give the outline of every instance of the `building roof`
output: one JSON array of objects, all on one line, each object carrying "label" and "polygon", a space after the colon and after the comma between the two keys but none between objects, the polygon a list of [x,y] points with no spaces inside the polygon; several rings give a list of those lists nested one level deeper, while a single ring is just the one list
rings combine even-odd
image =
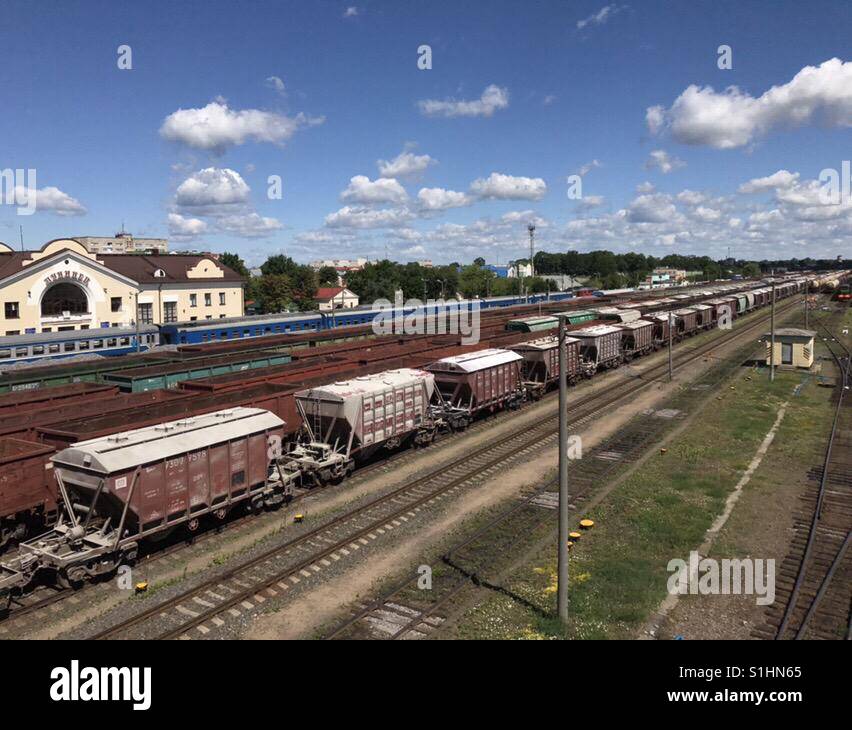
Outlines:
[{"label": "building roof", "polygon": [[[232,282],[243,281],[241,276],[221,263],[207,256],[201,255],[162,254],[156,255],[131,254],[97,254],[96,261],[102,263],[108,269],[139,283],[211,282]],[[24,270],[24,261],[31,260],[38,251],[27,251],[23,252],[0,252],[0,280]],[[189,278],[186,273],[203,261],[208,262],[211,268],[216,268],[224,272],[224,277],[199,277]],[[161,269],[166,276],[155,277],[153,273]]]},{"label": "building roof", "polygon": [[[202,255],[170,254],[155,255],[137,254],[99,254],[98,258],[106,267],[140,283],[181,282],[242,281],[243,277],[219,262],[210,257]],[[224,271],[224,276],[197,277],[189,278],[186,273],[202,262],[208,262],[211,270],[218,269]],[[154,273],[158,270],[162,270],[166,276],[155,278]]]},{"label": "building roof", "polygon": [[[776,328],[775,333],[776,339],[781,338],[804,339],[809,340],[814,338],[817,333],[813,331],[796,328]],[[763,337],[767,340],[771,339],[771,332],[766,332]]]},{"label": "building roof", "polygon": [[326,301],[332,299],[345,290],[345,287],[322,287],[317,289],[314,300],[319,301]]}]

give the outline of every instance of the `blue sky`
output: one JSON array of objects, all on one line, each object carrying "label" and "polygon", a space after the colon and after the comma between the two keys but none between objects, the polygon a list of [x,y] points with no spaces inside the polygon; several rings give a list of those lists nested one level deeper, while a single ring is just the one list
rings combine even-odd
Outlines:
[{"label": "blue sky", "polygon": [[[500,263],[525,254],[527,222],[537,222],[539,246],[550,251],[603,248],[663,255],[673,252],[762,258],[851,255],[852,201],[827,206],[817,193],[819,172],[852,157],[852,62],[847,64],[852,8],[843,2],[437,2],[87,2],[5,2],[0,40],[7,62],[0,64],[0,168],[36,168],[35,190],[1,191],[0,239],[16,247],[21,224],[27,248],[61,236],[113,234],[124,223],[133,234],[169,237],[174,248],[238,251],[253,264],[282,251],[299,260],[358,256],[469,261],[478,256]],[[417,48],[426,43],[432,48],[432,70],[417,69]],[[34,216],[15,214],[27,191],[39,201]],[[582,199],[568,199],[568,176],[582,173]],[[719,70],[717,48],[724,43],[732,48],[732,69]],[[132,48],[132,70],[117,68],[118,46]],[[282,178],[282,199],[267,197],[269,175]]]}]

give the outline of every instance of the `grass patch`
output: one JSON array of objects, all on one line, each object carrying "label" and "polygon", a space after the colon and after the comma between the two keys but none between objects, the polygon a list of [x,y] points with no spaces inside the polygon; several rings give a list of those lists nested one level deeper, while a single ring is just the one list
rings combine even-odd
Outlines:
[{"label": "grass patch", "polygon": [[699,544],[775,420],[781,402],[790,401],[787,415],[770,453],[770,459],[802,459],[813,452],[815,446],[825,435],[824,409],[828,407],[829,393],[810,382],[793,397],[793,390],[806,376],[797,372],[777,372],[775,383],[769,383],[764,373],[754,374],[719,392],[690,427],[668,446],[668,453],[654,455],[589,516],[597,526],[576,545],[570,561],[569,603],[570,623],[566,632],[554,618],[556,597],[556,563],[555,546],[543,552],[505,584],[508,589],[541,609],[537,612],[508,597],[499,595],[470,610],[460,623],[457,633],[463,638],[527,639],[569,638],[576,639],[631,638],[666,596],[667,562],[675,557],[686,558]]}]

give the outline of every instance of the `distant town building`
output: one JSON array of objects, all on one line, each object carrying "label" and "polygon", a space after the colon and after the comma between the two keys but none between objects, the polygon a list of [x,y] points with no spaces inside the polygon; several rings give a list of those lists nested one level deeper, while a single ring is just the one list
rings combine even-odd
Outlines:
[{"label": "distant town building", "polygon": [[309,263],[310,267],[316,270],[326,267],[335,268],[338,272],[347,271],[361,270],[369,263],[375,264],[379,261],[371,261],[365,258],[358,258],[353,260],[343,259],[330,259],[316,260]]},{"label": "distant town building", "polygon": [[154,238],[136,238],[131,233],[122,231],[111,237],[88,236],[74,237],[73,239],[85,246],[90,253],[99,254],[118,254],[151,252],[168,253],[168,239]]},{"label": "distant town building", "polygon": [[317,291],[314,297],[319,311],[331,311],[339,309],[346,309],[358,307],[359,299],[357,295],[346,287],[321,287]]},{"label": "distant town building", "polygon": [[509,266],[505,265],[486,264],[483,268],[484,268],[495,273],[498,278],[507,278],[508,274]]},{"label": "distant town building", "polygon": [[160,254],[94,254],[76,239],[59,239],[48,242],[38,251],[16,251],[0,242],[0,335],[7,336],[134,325],[136,321],[149,324],[236,317],[244,315],[243,296],[244,280],[240,275],[206,255]]},{"label": "distant town building", "polygon": [[507,274],[508,278],[524,278],[532,276],[532,268],[531,264],[517,262],[509,265]]},{"label": "distant town building", "polygon": [[420,266],[426,268],[433,268],[433,261],[429,259],[424,259],[422,260],[418,260],[414,262]]}]

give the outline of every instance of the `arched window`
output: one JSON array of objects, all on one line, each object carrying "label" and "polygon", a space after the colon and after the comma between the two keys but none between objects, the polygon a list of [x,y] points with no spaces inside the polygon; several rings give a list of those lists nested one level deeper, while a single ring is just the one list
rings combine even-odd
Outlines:
[{"label": "arched window", "polygon": [[43,296],[41,306],[41,315],[47,317],[60,316],[65,312],[72,314],[88,314],[88,299],[84,291],[78,285],[67,283],[60,283],[52,286]]}]

